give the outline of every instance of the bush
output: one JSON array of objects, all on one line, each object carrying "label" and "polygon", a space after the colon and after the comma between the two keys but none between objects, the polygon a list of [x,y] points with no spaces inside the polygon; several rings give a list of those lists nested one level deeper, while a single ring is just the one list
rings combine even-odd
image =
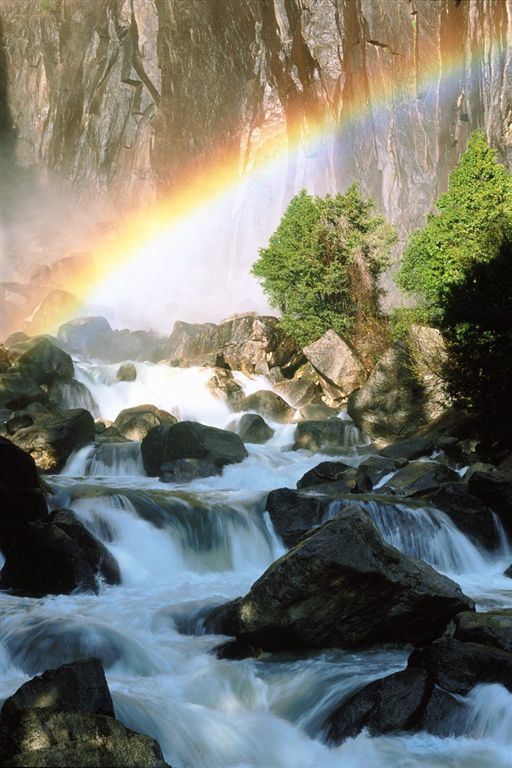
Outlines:
[{"label": "bush", "polygon": [[282,327],[299,345],[304,346],[317,338],[330,328],[344,336],[353,335],[359,327],[379,316],[379,300],[378,277],[387,265],[389,251],[395,239],[394,229],[375,213],[373,201],[364,199],[355,183],[343,194],[321,198],[312,196],[303,190],[292,199],[267,247],[262,249],[252,271],[260,280],[271,306],[279,309],[282,315]]}]

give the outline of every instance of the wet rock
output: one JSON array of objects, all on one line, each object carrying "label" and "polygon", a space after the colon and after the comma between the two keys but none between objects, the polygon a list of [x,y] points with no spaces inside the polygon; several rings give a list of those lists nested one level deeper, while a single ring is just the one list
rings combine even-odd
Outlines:
[{"label": "wet rock", "polygon": [[362,364],[351,347],[332,330],[328,330],[321,338],[303,349],[306,357],[320,375],[320,380],[323,387],[327,384],[326,394],[333,400],[346,398],[356,389],[360,387],[366,377],[366,373]]},{"label": "wet rock", "polygon": [[28,413],[22,411],[18,411],[13,413],[6,421],[5,424],[7,431],[8,435],[13,435],[20,429],[31,426],[34,422],[34,418]]},{"label": "wet rock", "polygon": [[472,474],[469,480],[468,485],[470,492],[487,504],[498,514],[507,532],[512,536],[512,480],[504,473],[497,471],[493,473],[476,471]]},{"label": "wet rock", "polygon": [[205,625],[208,630],[234,636],[265,650],[283,650],[330,647],[359,648],[393,642],[420,644],[434,640],[456,613],[473,608],[473,604],[451,580],[439,574],[423,562],[407,556],[385,543],[365,511],[358,507],[348,507],[342,514],[313,531],[289,552],[270,566],[245,596],[214,609],[207,615]]},{"label": "wet rock", "polygon": [[287,423],[292,421],[295,415],[295,410],[280,396],[269,390],[258,390],[257,392],[245,397],[237,403],[237,410],[242,411],[254,411],[266,418],[282,423]]},{"label": "wet rock", "polygon": [[382,489],[382,493],[392,493],[402,496],[414,496],[436,491],[442,484],[457,481],[459,478],[456,472],[450,469],[447,465],[432,461],[414,461],[399,469]]},{"label": "wet rock", "polygon": [[35,402],[39,402],[43,403],[47,401],[47,395],[43,389],[34,381],[29,377],[18,372],[11,371],[0,375],[0,408],[5,408],[13,410],[21,410],[30,404]]},{"label": "wet rock", "polygon": [[135,381],[137,377],[137,372],[136,368],[134,364],[130,362],[121,365],[118,369],[116,373],[116,378],[118,381],[131,382]]},{"label": "wet rock", "polygon": [[60,326],[57,334],[59,339],[64,342],[72,353],[88,358],[99,358],[109,346],[113,332],[111,326],[105,318],[100,316],[84,317],[75,319]]},{"label": "wet rock", "polygon": [[4,766],[32,766],[40,768],[53,768],[57,766],[73,766],[80,768],[87,766],[102,766],[114,768],[167,768],[158,743],[151,738],[130,730],[115,719],[111,696],[101,664],[96,658],[86,658],[48,671],[24,684],[3,705],[0,716],[0,747]]},{"label": "wet rock", "polygon": [[18,359],[16,363],[16,368],[22,375],[27,376],[38,384],[50,385],[56,382],[69,380],[73,378],[74,368],[71,356],[57,346],[49,338],[43,337],[33,343]]},{"label": "wet rock", "polygon": [[457,615],[454,619],[455,628],[454,635],[456,639],[464,642],[475,643],[500,649],[512,653],[512,609],[502,609],[482,613],[464,612]]},{"label": "wet rock", "polygon": [[[160,475],[164,470],[168,477],[175,462],[187,460],[186,467],[196,467],[197,476],[206,476],[210,474],[219,474],[226,465],[243,461],[248,454],[239,436],[229,431],[206,426],[196,422],[184,421],[170,426],[164,425],[152,428],[143,440],[141,445],[142,457],[145,470],[150,476]],[[184,465],[180,464],[175,467],[179,472]],[[192,465],[188,460],[193,460]]]},{"label": "wet rock", "polygon": [[323,404],[309,404],[301,407],[296,417],[298,416],[300,420],[307,421],[313,421],[328,420],[332,418],[336,418],[340,411]]},{"label": "wet rock", "polygon": [[304,377],[299,379],[285,380],[274,385],[276,389],[284,399],[288,402],[295,408],[301,408],[310,404],[322,405],[321,398],[321,389],[315,382]]},{"label": "wet rock", "polygon": [[45,519],[48,514],[45,497],[41,489],[35,463],[32,457],[5,438],[0,438],[0,550],[5,551],[11,541],[19,535],[24,526],[31,522]]},{"label": "wet rock", "polygon": [[380,451],[380,455],[397,460],[401,458],[410,461],[421,457],[430,455],[434,450],[434,443],[430,438],[422,437],[414,437],[409,439],[393,443]]},{"label": "wet rock", "polygon": [[354,425],[350,422],[339,419],[330,419],[326,421],[309,421],[299,422],[297,425],[293,450],[304,449],[316,452],[320,452],[340,453],[348,450],[354,446],[357,439],[356,431]]},{"label": "wet rock", "polygon": [[358,474],[358,470],[354,467],[341,462],[324,461],[306,473],[297,483],[297,488],[302,489],[310,487],[323,486],[328,484],[333,485],[342,493],[360,492],[358,491],[369,490],[370,486],[366,487],[364,483],[364,478],[360,476],[363,482],[363,487],[359,486],[357,480]]},{"label": "wet rock", "polygon": [[49,594],[68,594],[76,590],[98,592],[97,576],[102,577],[108,584],[116,584],[120,582],[120,572],[116,561],[103,544],[98,540],[68,510],[59,510],[52,513],[47,519],[30,522],[17,530],[16,535],[10,538],[4,550],[6,560],[0,575],[0,583],[3,588],[11,589],[17,594],[34,597],[39,597]]},{"label": "wet rock", "polygon": [[488,550],[496,549],[500,544],[500,536],[496,526],[494,514],[491,508],[470,492],[468,486],[462,482],[448,483],[422,496],[426,505],[434,507],[442,511],[450,517],[460,530],[479,546],[483,546]]},{"label": "wet rock", "polygon": [[84,409],[70,409],[38,418],[33,425],[19,430],[13,436],[13,441],[21,448],[31,454],[40,470],[44,472],[55,473],[60,471],[73,451],[89,443],[94,441],[94,420],[90,413]]},{"label": "wet rock", "polygon": [[512,691],[512,653],[485,645],[469,642],[462,642],[454,638],[443,638],[425,647],[416,649],[409,658],[408,667],[425,670],[438,686],[453,693],[465,695],[476,685],[482,683],[498,683],[504,685],[507,689]]},{"label": "wet rock", "polygon": [[275,531],[287,547],[293,547],[302,539],[309,530],[320,525],[324,521],[330,501],[322,497],[304,494],[294,489],[282,488],[270,492],[266,501],[266,509],[270,516]]},{"label": "wet rock", "polygon": [[129,440],[143,440],[151,429],[157,426],[175,424],[177,419],[171,414],[150,404],[144,404],[134,407],[125,409],[120,412],[113,423],[112,427],[116,430],[119,435]]},{"label": "wet rock", "polygon": [[208,381],[208,387],[213,394],[218,397],[235,406],[245,397],[244,392],[242,387],[235,379],[229,370],[221,368],[216,368],[214,374]]},{"label": "wet rock", "polygon": [[2,344],[0,344],[0,374],[6,373],[10,369],[12,365],[12,361],[10,357],[8,349]]},{"label": "wet rock", "polygon": [[255,414],[247,413],[242,416],[237,426],[237,432],[243,442],[248,443],[263,444],[269,441],[274,434],[274,430],[269,426],[259,414]]},{"label": "wet rock", "polygon": [[504,575],[510,577],[508,578],[512,578],[512,564],[505,570]]},{"label": "wet rock", "polygon": [[366,457],[358,466],[358,470],[357,481],[359,486],[368,485],[371,489],[376,485],[385,477],[398,469],[398,463],[393,459],[377,455]]}]

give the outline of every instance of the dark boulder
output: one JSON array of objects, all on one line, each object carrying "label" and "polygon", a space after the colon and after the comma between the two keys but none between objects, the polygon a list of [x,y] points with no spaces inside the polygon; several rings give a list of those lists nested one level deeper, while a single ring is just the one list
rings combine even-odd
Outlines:
[{"label": "dark boulder", "polygon": [[132,731],[115,719],[110,693],[100,661],[93,658],[87,658],[48,671],[26,683],[4,702],[0,715],[0,749],[3,765],[7,767],[32,766],[40,768],[102,766],[106,768],[167,768],[158,743],[151,738]]},{"label": "dark boulder", "polygon": [[295,436],[294,450],[305,449],[316,452],[337,453],[346,452],[355,446],[359,438],[359,432],[350,421],[333,418],[326,421],[305,421],[298,423]]},{"label": "dark boulder", "polygon": [[254,411],[266,418],[282,423],[287,423],[292,421],[295,415],[295,410],[290,406],[280,396],[269,390],[260,390],[250,395],[245,397],[236,403],[237,410],[242,411]]},{"label": "dark boulder", "polygon": [[448,691],[458,694],[465,695],[476,685],[482,683],[500,683],[512,692],[512,654],[501,649],[471,642],[462,642],[454,638],[443,638],[425,647],[416,649],[409,658],[408,667],[425,670],[438,686]]},{"label": "dark boulder", "polygon": [[137,376],[137,371],[135,366],[132,362],[128,362],[122,364],[118,369],[116,373],[116,380],[124,382],[132,382],[136,380]]},{"label": "dark boulder", "polygon": [[7,373],[0,375],[0,408],[4,408],[12,410],[21,410],[32,403],[38,402],[45,403],[48,398],[46,393],[37,383],[27,376],[19,372],[11,370]]},{"label": "dark boulder", "polygon": [[414,437],[409,439],[393,443],[380,451],[381,455],[387,458],[396,459],[405,459],[411,461],[420,457],[430,455],[434,450],[434,443],[430,438],[422,437]]},{"label": "dark boulder", "polygon": [[19,357],[16,363],[16,370],[29,377],[38,384],[50,385],[56,382],[69,380],[73,378],[74,368],[71,356],[57,346],[48,338],[42,337],[31,344],[28,350]]},{"label": "dark boulder", "polygon": [[8,588],[21,595],[38,597],[50,594],[68,594],[76,590],[98,592],[98,576],[110,584],[120,583],[120,572],[116,561],[103,544],[99,541],[67,510],[54,511],[46,520],[36,520],[19,529],[16,535],[10,539],[5,550],[6,560],[0,576],[1,588]]},{"label": "dark boulder", "polygon": [[237,433],[244,443],[264,444],[270,440],[274,434],[274,430],[264,421],[263,417],[258,414],[247,413],[243,415],[237,425]]},{"label": "dark boulder", "polygon": [[510,578],[512,578],[512,564],[505,570],[504,575]]},{"label": "dark boulder", "polygon": [[324,520],[331,500],[318,496],[303,494],[294,489],[282,488],[270,492],[266,501],[266,507],[276,532],[286,547],[293,547],[302,539],[309,530],[320,525]]},{"label": "dark boulder", "polygon": [[113,332],[111,326],[105,318],[100,316],[93,316],[74,319],[60,326],[57,334],[59,340],[63,341],[71,352],[87,358],[100,358],[104,352],[109,346]]},{"label": "dark boulder", "polygon": [[414,461],[409,463],[404,467],[398,470],[382,489],[382,493],[389,493],[404,496],[415,496],[435,491],[439,488],[442,484],[457,481],[459,478],[456,472],[450,469],[447,465],[432,461]]},{"label": "dark boulder", "polygon": [[[312,487],[319,489],[329,488],[332,492],[337,491],[341,493],[356,493],[371,489],[371,485],[367,483],[364,473],[358,473],[358,469],[342,462],[324,461],[306,473],[297,483],[297,489],[303,489]],[[361,482],[361,486],[358,482],[358,477]]]},{"label": "dark boulder", "polygon": [[468,482],[469,491],[476,496],[495,511],[499,516],[507,532],[512,536],[512,480],[507,474],[498,471],[494,472],[484,472],[476,471],[471,476]]},{"label": "dark boulder", "polygon": [[13,435],[20,429],[31,426],[34,422],[34,418],[29,413],[22,411],[16,411],[11,414],[5,422],[6,430],[9,435]]},{"label": "dark boulder", "polygon": [[499,534],[492,509],[472,493],[464,482],[447,483],[431,492],[420,495],[427,505],[443,511],[457,526],[463,532],[475,543],[489,550],[497,548],[501,543]]},{"label": "dark boulder", "polygon": [[348,507],[338,516],[312,532],[294,548],[268,568],[246,596],[214,609],[206,616],[205,627],[211,631],[235,636],[265,650],[280,650],[329,647],[360,648],[393,642],[422,644],[436,638],[452,617],[462,610],[471,610],[474,606],[454,582],[438,573],[425,563],[403,554],[385,543],[365,511],[358,507]]},{"label": "dark boulder", "polygon": [[21,448],[32,455],[38,468],[44,472],[55,473],[60,471],[73,451],[93,441],[95,434],[93,417],[86,409],[71,409],[39,417],[33,425],[16,431],[12,440]]},{"label": "dark boulder", "polygon": [[[176,463],[187,459],[187,467],[192,468],[189,460],[193,460],[194,470],[193,476],[206,476],[210,474],[219,474],[226,465],[240,462],[246,458],[248,454],[239,436],[229,431],[206,426],[196,422],[184,421],[169,426],[165,425],[152,428],[143,440],[141,445],[142,457],[146,473],[151,476],[160,475],[163,468],[168,479],[172,473],[172,468]],[[183,465],[177,464],[176,468],[179,474]],[[190,475],[187,469],[187,476],[190,480]]]},{"label": "dark boulder", "polygon": [[0,550],[5,551],[9,544],[19,533],[22,528],[29,523],[46,518],[48,513],[45,498],[40,486],[35,463],[32,457],[4,438],[0,438]]},{"label": "dark boulder", "polygon": [[398,469],[399,463],[393,459],[377,455],[372,455],[364,459],[358,466],[358,485],[362,486],[363,484],[372,488],[380,482],[385,477]]},{"label": "dark boulder", "polygon": [[119,435],[129,440],[143,440],[151,429],[157,426],[175,424],[177,419],[171,414],[150,404],[145,404],[122,410],[118,415],[113,423],[112,427],[117,431]]},{"label": "dark boulder", "polygon": [[488,646],[512,653],[512,609],[502,609],[482,613],[464,612],[457,615],[454,620],[455,627],[454,636],[457,640]]}]

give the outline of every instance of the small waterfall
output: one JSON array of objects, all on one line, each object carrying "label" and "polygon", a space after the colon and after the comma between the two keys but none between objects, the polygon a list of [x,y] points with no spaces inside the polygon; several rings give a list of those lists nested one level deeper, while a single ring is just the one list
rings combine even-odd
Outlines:
[{"label": "small waterfall", "polygon": [[512,749],[512,693],[502,685],[494,684],[492,685],[478,685],[466,696],[464,700],[468,708],[464,724],[464,733],[475,739],[492,739],[494,743],[508,748],[509,756]]},{"label": "small waterfall", "polygon": [[78,477],[89,476],[120,477],[145,475],[141,454],[139,441],[122,443],[105,443],[98,445],[88,445],[74,452],[69,458],[60,474],[65,476]]},{"label": "small waterfall", "polygon": [[375,500],[342,499],[331,502],[325,519],[332,519],[345,507],[355,503],[366,509],[386,542],[407,554],[422,560],[444,573],[462,574],[488,571],[491,564],[504,556],[503,552],[490,554],[477,548],[460,530],[446,514],[437,509]]},{"label": "small waterfall", "polygon": [[57,406],[63,409],[67,409],[82,408],[88,410],[95,419],[100,418],[100,409],[89,388],[83,382],[76,379],[73,379],[68,382],[63,382],[58,385],[52,394]]}]

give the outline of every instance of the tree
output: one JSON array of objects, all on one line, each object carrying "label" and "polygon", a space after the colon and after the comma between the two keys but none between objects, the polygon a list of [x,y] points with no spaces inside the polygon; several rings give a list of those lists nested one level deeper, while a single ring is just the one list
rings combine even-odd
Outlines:
[{"label": "tree", "polygon": [[376,212],[373,201],[364,199],[357,184],[353,184],[346,193],[322,198],[312,196],[303,190],[292,199],[267,247],[260,250],[259,258],[251,270],[260,280],[271,305],[281,311],[282,327],[299,345],[304,346],[317,338],[330,328],[345,336],[353,334],[369,319],[379,316],[379,299],[378,276],[386,267],[391,246],[395,239],[394,229]]}]

